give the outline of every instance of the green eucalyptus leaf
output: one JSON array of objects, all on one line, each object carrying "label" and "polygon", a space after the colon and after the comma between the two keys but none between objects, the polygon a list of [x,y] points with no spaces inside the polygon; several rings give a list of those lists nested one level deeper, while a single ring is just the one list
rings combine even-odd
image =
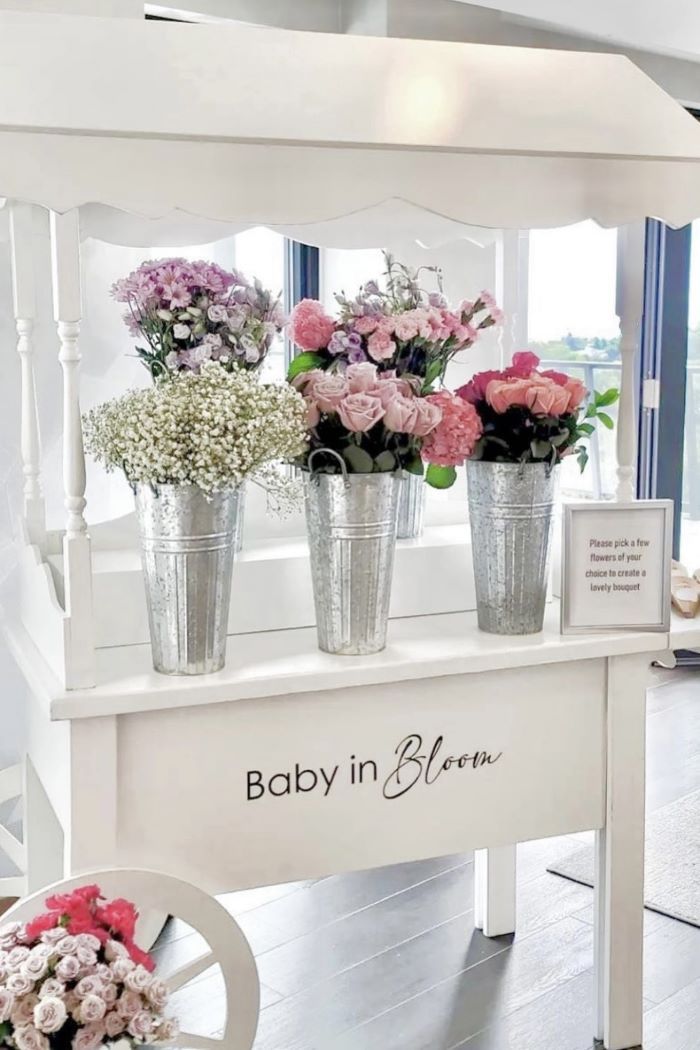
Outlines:
[{"label": "green eucalyptus leaf", "polygon": [[434,464],[429,464],[425,473],[425,479],[428,484],[437,489],[446,489],[452,486],[456,479],[456,471],[454,467],[450,466],[445,467]]},{"label": "green eucalyptus leaf", "polygon": [[316,368],[320,366],[324,360],[322,356],[314,352],[306,351],[293,358],[290,364],[287,375],[287,379],[291,380],[298,375]]},{"label": "green eucalyptus leaf", "polygon": [[587,423],[582,423],[578,425],[578,430],[585,434],[589,436],[595,432],[595,428],[594,425]]},{"label": "green eucalyptus leaf", "polygon": [[565,432],[557,434],[552,435],[549,439],[549,441],[554,448],[558,448],[568,440],[569,440],[570,436],[569,432],[565,430]]},{"label": "green eucalyptus leaf", "polygon": [[551,453],[551,443],[547,440],[533,439],[530,444],[530,449],[534,458],[537,459],[543,459],[549,457]]},{"label": "green eucalyptus leaf", "polygon": [[619,390],[616,388],[611,388],[602,393],[595,392],[595,403],[598,408],[609,406],[615,403],[619,400]]},{"label": "green eucalyptus leaf", "polygon": [[403,464],[403,469],[412,475],[423,476],[425,472],[424,464],[422,459],[418,454],[409,461]]},{"label": "green eucalyptus leaf", "polygon": [[356,445],[352,444],[343,450],[343,457],[347,463],[352,473],[372,473],[374,470],[374,459],[368,452]]},{"label": "green eucalyptus leaf", "polygon": [[589,456],[586,447],[581,447],[578,451],[577,456],[580,469],[581,473],[585,471],[589,458]]},{"label": "green eucalyptus leaf", "polygon": [[394,471],[397,467],[396,456],[389,450],[385,450],[376,456],[374,461],[377,469],[381,472],[385,472]]},{"label": "green eucalyptus leaf", "polygon": [[607,413],[599,412],[597,417],[600,421],[606,428],[610,430],[614,429],[614,421]]}]

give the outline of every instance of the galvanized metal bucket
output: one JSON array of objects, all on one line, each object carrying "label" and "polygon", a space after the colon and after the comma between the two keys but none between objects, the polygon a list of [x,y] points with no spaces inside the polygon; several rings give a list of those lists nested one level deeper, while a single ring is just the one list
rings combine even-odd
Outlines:
[{"label": "galvanized metal bucket", "polygon": [[138,485],[135,490],[137,516],[140,534],[154,667],[159,672],[172,675],[200,675],[220,670],[224,665],[239,498],[238,489],[220,492],[208,499],[198,487],[190,485]]},{"label": "galvanized metal bucket", "polygon": [[246,492],[246,486],[243,482],[238,490],[238,505],[236,519],[236,526],[234,544],[234,549],[236,554],[240,553],[243,547],[243,535],[245,514]]},{"label": "galvanized metal bucket", "polygon": [[493,463],[469,460],[467,464],[469,503],[478,623],[481,630],[494,634],[521,635],[542,631],[544,615],[558,470],[546,464]]},{"label": "galvanized metal bucket", "polygon": [[319,649],[331,653],[345,655],[358,655],[378,652],[385,648],[395,547],[399,493],[401,481],[398,473],[338,475],[319,474],[306,477],[306,514]]},{"label": "galvanized metal bucket", "polygon": [[423,476],[416,475],[403,471],[400,488],[397,534],[398,539],[410,539],[422,536],[426,486]]}]

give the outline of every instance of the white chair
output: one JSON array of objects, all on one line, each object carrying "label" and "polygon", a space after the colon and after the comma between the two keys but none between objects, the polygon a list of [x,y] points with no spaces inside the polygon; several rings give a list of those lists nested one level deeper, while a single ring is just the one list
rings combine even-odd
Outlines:
[{"label": "white chair", "polygon": [[251,1050],[255,1038],[259,1014],[259,983],[256,964],[247,941],[237,923],[217,900],[194,885],[161,873],[130,869],[97,870],[64,880],[19,901],[5,913],[0,922],[16,921],[25,922],[44,911],[46,897],[57,892],[69,892],[80,886],[97,883],[107,898],[122,897],[133,901],[142,913],[152,911],[178,918],[191,927],[206,941],[209,949],[194,960],[170,972],[157,966],[158,975],[168,984],[171,992],[176,992],[214,966],[219,965],[225,987],[225,1023],[220,1036],[204,1036],[182,1031],[176,1044],[188,1050]]}]

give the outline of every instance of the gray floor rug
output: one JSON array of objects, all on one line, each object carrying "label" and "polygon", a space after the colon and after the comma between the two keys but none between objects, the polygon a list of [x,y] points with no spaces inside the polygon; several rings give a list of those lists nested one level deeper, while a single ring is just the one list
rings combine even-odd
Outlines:
[{"label": "gray floor rug", "polygon": [[[647,815],[646,828],[645,887],[645,906],[649,909],[696,926],[700,928],[700,792],[694,792]],[[592,846],[586,846],[546,869],[554,874],[588,886],[593,886],[594,859]]]}]

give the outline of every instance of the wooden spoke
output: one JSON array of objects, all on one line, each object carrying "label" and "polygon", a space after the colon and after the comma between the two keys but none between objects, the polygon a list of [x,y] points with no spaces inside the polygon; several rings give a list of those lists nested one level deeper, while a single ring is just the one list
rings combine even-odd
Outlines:
[{"label": "wooden spoke", "polygon": [[177,1040],[177,1046],[189,1050],[221,1050],[222,1043],[222,1039],[208,1036],[203,1036],[185,1032],[181,1032]]},{"label": "wooden spoke", "polygon": [[171,992],[175,992],[213,966],[216,965],[217,961],[212,952],[206,952],[194,960],[180,967],[167,977],[165,979],[168,986]]}]

